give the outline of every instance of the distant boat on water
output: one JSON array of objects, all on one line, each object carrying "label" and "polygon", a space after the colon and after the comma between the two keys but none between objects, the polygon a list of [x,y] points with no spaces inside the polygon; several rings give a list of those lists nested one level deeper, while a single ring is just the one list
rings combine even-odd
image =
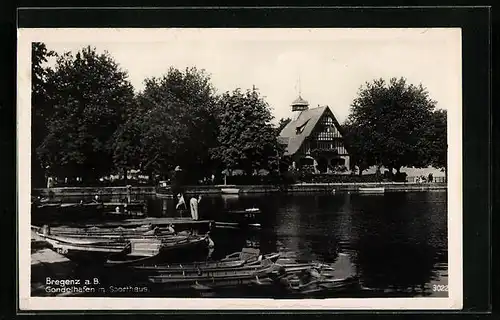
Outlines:
[{"label": "distant boat on water", "polygon": [[357,190],[361,193],[365,193],[364,194],[368,193],[372,194],[377,193],[375,194],[385,193],[385,188],[383,187],[361,187]]},{"label": "distant boat on water", "polygon": [[221,193],[224,194],[239,194],[239,190],[240,191],[238,188],[234,188],[228,187],[230,188],[221,188]]}]

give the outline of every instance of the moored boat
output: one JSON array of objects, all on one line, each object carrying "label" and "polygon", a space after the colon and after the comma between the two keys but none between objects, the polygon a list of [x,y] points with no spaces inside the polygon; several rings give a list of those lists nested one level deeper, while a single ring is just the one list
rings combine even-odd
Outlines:
[{"label": "moored boat", "polygon": [[262,212],[260,210],[259,208],[247,208],[249,209],[239,210],[232,210],[228,211],[228,213],[243,216],[247,218],[256,218],[256,215]]},{"label": "moored boat", "polygon": [[188,234],[175,234],[171,233],[161,234],[140,234],[136,235],[132,234],[128,235],[119,235],[115,236],[109,235],[93,235],[71,234],[59,234],[55,234],[45,235],[39,235],[43,238],[50,239],[57,241],[66,243],[79,244],[89,244],[108,243],[116,241],[130,241],[144,239],[156,239],[160,240],[164,242],[174,242],[184,240],[191,236]]},{"label": "moored boat", "polygon": [[358,187],[358,192],[361,193],[367,193],[371,194],[375,193],[379,194],[381,193],[385,193],[385,188],[383,187],[360,187],[359,189]]},{"label": "moored boat", "polygon": [[171,273],[149,276],[148,280],[153,284],[163,285],[165,289],[205,288],[215,288],[254,283],[261,278],[267,278],[270,273],[274,270],[275,266],[271,260],[266,259],[249,265],[245,265],[240,267],[220,269],[217,268],[213,269],[198,270],[194,273],[187,272],[172,274]]},{"label": "moored boat", "polygon": [[129,250],[116,255],[110,256],[105,263],[105,266],[123,266],[146,265],[157,264],[166,261],[174,261],[184,255],[191,253],[196,253],[200,251],[205,251],[215,245],[208,234],[201,236],[188,236],[183,239],[163,241],[160,239],[136,239],[130,240],[131,245]]},{"label": "moored boat", "polygon": [[161,227],[150,225],[145,225],[134,228],[129,228],[117,227],[113,228],[93,227],[86,228],[64,227],[50,227],[46,225],[40,228],[31,226],[38,229],[41,233],[73,238],[87,238],[110,239],[155,237],[164,237],[188,235],[192,234],[192,231],[186,231],[176,232],[172,226],[166,227]]},{"label": "moored boat", "polygon": [[197,274],[204,271],[219,272],[223,273],[233,269],[245,266],[253,266],[260,263],[261,261],[266,260],[270,261],[274,263],[279,257],[279,253],[273,253],[260,255],[258,249],[256,254],[243,250],[244,251],[231,254],[220,260],[214,261],[201,261],[189,263],[173,263],[157,265],[140,265],[132,267],[137,271],[167,275],[168,274],[172,275],[179,274]]},{"label": "moored boat", "polygon": [[279,283],[292,295],[318,295],[325,294],[332,291],[339,291],[348,290],[354,286],[359,285],[359,279],[354,276],[349,276],[342,278],[335,277],[335,276],[332,272],[334,268],[324,265],[319,265],[315,266],[310,266],[309,268],[291,269],[286,270],[286,268],[280,267],[278,272],[280,276],[273,278]]},{"label": "moored boat", "polygon": [[215,222],[215,226],[216,228],[225,229],[259,229],[262,227],[260,223],[255,223],[235,222],[227,222],[217,221]]},{"label": "moored boat", "polygon": [[262,255],[261,254],[259,249],[254,248],[250,248],[246,247],[248,248],[243,248],[240,252],[236,252],[228,255],[224,258],[220,260],[223,261],[239,260],[250,261],[254,261],[265,259],[270,259],[274,261],[275,261],[280,257],[280,253],[273,253]]},{"label": "moored boat", "polygon": [[221,188],[221,193],[224,194],[236,195],[239,194],[240,189],[236,188],[227,187],[225,188]]},{"label": "moored boat", "polygon": [[130,243],[126,241],[117,241],[94,243],[77,243],[65,242],[46,235],[41,235],[42,239],[51,245],[52,250],[64,256],[73,261],[91,263],[99,263],[105,261],[109,255],[124,253],[130,245]]},{"label": "moored boat", "polygon": [[131,235],[118,238],[110,239],[100,237],[56,235],[51,234],[49,227],[44,227],[41,232],[36,232],[43,240],[50,244],[53,250],[67,257],[72,260],[85,261],[91,261],[95,263],[107,262],[108,265],[127,265],[150,260],[154,261],[158,260],[166,255],[172,257],[184,255],[199,248],[204,249],[214,245],[208,234],[204,236],[195,236],[188,234],[176,235],[178,234],[172,234],[161,236],[156,235],[146,236],[135,236]]},{"label": "moored boat", "polygon": [[[142,233],[154,230],[158,228],[153,225],[149,224],[131,228],[125,228],[121,226],[115,227],[100,227],[96,226],[88,227],[50,227],[49,231],[54,233],[61,234],[69,233],[72,234],[88,234],[113,235],[131,233]],[[46,228],[49,226],[43,226]]]},{"label": "moored boat", "polygon": [[348,277],[346,278],[337,279],[333,278],[321,278],[308,281],[303,281],[297,278],[289,279],[289,287],[287,288],[292,294],[307,295],[315,295],[326,294],[329,292],[334,291],[338,292],[341,291],[348,290],[354,286],[359,286],[359,280],[355,277]]}]

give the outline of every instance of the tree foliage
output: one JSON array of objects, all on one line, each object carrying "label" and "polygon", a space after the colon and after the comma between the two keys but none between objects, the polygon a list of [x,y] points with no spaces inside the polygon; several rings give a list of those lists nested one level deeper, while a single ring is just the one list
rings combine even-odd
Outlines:
[{"label": "tree foliage", "polygon": [[272,117],[269,106],[260,96],[257,90],[249,90],[245,92],[237,89],[232,92],[223,94],[218,103],[218,128],[217,147],[212,150],[213,158],[221,164],[223,168],[231,170],[236,168],[244,170],[248,174],[252,174],[255,170],[264,169],[271,171],[279,170],[279,159],[283,153],[283,147],[278,141],[279,130],[271,125]]},{"label": "tree foliage", "polygon": [[49,51],[44,43],[36,42],[32,42],[31,65],[32,68],[31,75],[32,86],[31,91],[32,124],[31,131],[32,131],[31,150],[32,155],[31,160],[31,165],[32,179],[34,184],[39,185],[43,183],[44,179],[44,170],[41,161],[36,155],[36,150],[41,144],[47,134],[46,117],[50,116],[50,106],[48,103],[48,90],[49,84],[47,81],[47,77],[51,69],[44,65],[48,60],[48,58],[55,55],[54,51]]},{"label": "tree foliage", "polygon": [[421,156],[427,156],[429,164],[436,168],[447,169],[447,151],[448,147],[447,140],[447,111],[445,110],[439,109],[433,112],[432,117],[427,129],[427,136],[425,141],[427,142],[425,149],[428,150],[428,154]]},{"label": "tree foliage", "polygon": [[370,136],[369,128],[359,126],[348,121],[343,125],[344,131],[344,135],[343,135],[350,158],[350,164],[352,171],[357,166],[360,174],[371,166],[381,163],[378,153],[378,149],[373,140],[364,138]]},{"label": "tree foliage", "polygon": [[47,125],[47,134],[37,152],[44,164],[52,174],[70,177],[78,175],[82,177],[95,178],[105,174],[109,174],[113,167],[112,154],[112,137],[119,126],[124,122],[125,112],[133,100],[134,93],[132,87],[127,78],[127,73],[121,70],[117,64],[108,53],[98,54],[94,48],[87,47],[77,52],[74,56],[69,52],[57,58],[56,66],[46,79],[50,86],[47,93],[49,103],[52,113],[44,117]]},{"label": "tree foliage", "polygon": [[135,94],[126,74],[108,53],[98,54],[94,48],[86,47],[74,54],[68,52],[58,56],[52,69],[41,67],[50,54],[44,44],[33,44],[33,117],[34,137],[33,152],[40,161],[39,168],[43,168],[47,174],[63,177],[83,177],[90,181],[114,173],[137,169],[150,176],[160,175],[164,177],[178,165],[184,169],[183,175],[185,182],[192,183],[208,175],[219,173],[224,169],[243,169],[248,175],[261,168],[276,172],[282,167],[286,168],[288,159],[283,161],[284,146],[278,142],[279,132],[291,119],[282,119],[280,129],[271,124],[272,116],[268,105],[255,90],[243,92],[239,89],[217,96],[209,75],[193,67],[181,71],[171,67],[164,76],[145,79],[144,91]]},{"label": "tree foliage", "polygon": [[435,127],[431,125],[435,106],[435,102],[431,100],[427,91],[422,85],[416,86],[411,84],[407,84],[404,78],[392,78],[388,84],[382,78],[367,84],[359,90],[358,96],[351,105],[351,111],[345,125],[348,145],[354,162],[363,170],[371,165],[383,165],[388,168],[393,168],[398,171],[403,166],[425,167],[430,164],[430,156],[433,152],[429,140],[432,135],[429,130]]},{"label": "tree foliage", "polygon": [[215,133],[216,128],[214,110],[215,100],[209,75],[205,71],[194,68],[188,68],[183,72],[171,67],[166,74],[159,78],[150,78],[145,80],[145,89],[137,96],[135,108],[127,116],[127,120],[124,126],[120,128],[115,136],[114,158],[116,166],[129,167],[138,167],[150,173],[164,175],[177,165],[187,169],[187,179],[199,178],[208,168],[210,164],[209,152],[216,140]]},{"label": "tree foliage", "polygon": [[281,118],[278,125],[278,132],[280,132],[285,128],[287,124],[291,122],[291,118]]}]

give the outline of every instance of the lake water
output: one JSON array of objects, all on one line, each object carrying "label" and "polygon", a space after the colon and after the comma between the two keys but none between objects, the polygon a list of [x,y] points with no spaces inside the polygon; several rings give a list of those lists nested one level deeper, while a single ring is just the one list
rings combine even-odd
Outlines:
[{"label": "lake water", "polygon": [[[270,195],[211,197],[204,197],[200,204],[200,218],[226,222],[230,213],[222,212],[256,207],[262,211],[257,216],[257,221],[263,227],[259,230],[216,230],[211,234],[216,246],[211,257],[216,259],[250,246],[259,248],[262,253],[276,252],[302,260],[311,260],[332,264],[340,277],[355,275],[359,277],[363,290],[349,293],[347,297],[394,296],[427,296],[446,297],[448,280],[447,207],[447,191],[433,192],[396,192],[368,195],[343,193],[327,195]],[[148,216],[178,216],[174,209],[176,203],[171,199],[159,199],[155,197],[148,199]],[[250,295],[244,290],[227,294],[232,297],[244,297]]]},{"label": "lake water", "polygon": [[[228,218],[220,212],[256,207],[262,211],[257,218],[263,229],[257,231],[225,230],[212,234],[216,245],[213,257],[221,257],[239,250],[245,246],[255,246],[265,253],[278,251],[304,260],[313,260],[336,265],[342,275],[355,274],[360,277],[363,286],[381,291],[386,293],[433,296],[448,296],[445,291],[435,290],[435,285],[445,288],[448,282],[447,273],[447,191],[437,192],[396,192],[368,195],[343,193],[328,195],[273,195],[206,197],[200,202],[201,218],[223,221]],[[149,215],[162,216],[173,216],[174,200],[158,199],[149,199]]]}]

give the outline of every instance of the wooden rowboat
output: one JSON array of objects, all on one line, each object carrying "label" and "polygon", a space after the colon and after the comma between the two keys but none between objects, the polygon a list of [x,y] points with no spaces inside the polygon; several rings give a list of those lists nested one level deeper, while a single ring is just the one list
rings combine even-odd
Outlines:
[{"label": "wooden rowboat", "polygon": [[224,194],[231,194],[231,195],[235,194],[239,194],[239,191],[241,191],[237,188],[221,188],[221,193]]},{"label": "wooden rowboat", "polygon": [[175,260],[181,255],[187,252],[195,252],[209,249],[213,245],[213,241],[210,239],[209,234],[202,236],[190,236],[183,239],[167,241],[169,242],[159,240],[155,241],[151,239],[135,239],[130,241],[131,245],[129,250],[121,252],[120,254],[110,256],[105,263],[106,267],[115,266],[127,266],[155,264],[161,263],[164,261],[170,261]]},{"label": "wooden rowboat", "polygon": [[231,210],[227,212],[231,214],[235,214],[248,218],[256,218],[256,215],[262,212],[257,208],[247,208],[249,209],[239,210]]},{"label": "wooden rowboat", "polygon": [[273,271],[275,267],[273,262],[269,260],[263,260],[256,264],[249,266],[245,265],[241,267],[232,268],[228,268],[224,270],[203,270],[199,271],[195,274],[188,273],[180,274],[166,274],[156,275],[148,277],[149,283],[163,285],[165,289],[183,289],[188,288],[203,289],[207,289],[240,285],[254,283],[261,278],[265,278]]},{"label": "wooden rowboat", "polygon": [[280,267],[278,272],[282,275],[288,275],[295,274],[312,269],[318,270],[322,275],[328,275],[335,270],[332,266],[326,264],[314,262],[298,262],[293,259],[284,258],[280,258],[276,261],[276,265]]},{"label": "wooden rowboat", "polygon": [[258,223],[254,223],[234,222],[222,222],[216,221],[215,223],[215,227],[221,229],[260,229],[262,224]]},{"label": "wooden rowboat", "polygon": [[94,227],[86,228],[64,227],[49,227],[45,224],[42,228],[34,227],[39,233],[48,234],[66,237],[79,238],[94,238],[111,239],[149,237],[165,237],[179,235],[188,235],[193,234],[189,231],[176,232],[172,227],[161,227],[149,225],[133,228],[122,228],[124,227],[108,228]]},{"label": "wooden rowboat", "polygon": [[88,244],[106,242],[131,240],[134,239],[161,239],[165,241],[186,239],[190,234],[189,232],[183,232],[177,233],[172,229],[161,229],[157,227],[153,229],[149,226],[134,228],[111,228],[107,229],[103,228],[65,228],[51,228],[46,225],[36,230],[37,234],[42,237],[49,236],[54,240],[62,242],[77,244]]},{"label": "wooden rowboat", "polygon": [[261,212],[260,209],[256,208],[247,208],[249,209],[239,210],[232,210],[228,211],[229,213],[236,214],[256,214]]},{"label": "wooden rowboat", "polygon": [[125,241],[117,241],[94,243],[77,243],[65,242],[48,235],[41,235],[44,241],[50,244],[52,250],[74,261],[92,263],[98,263],[104,261],[110,255],[123,253],[130,245],[130,243]]},{"label": "wooden rowboat", "polygon": [[346,290],[360,284],[356,277],[349,277],[347,278],[340,279],[326,278],[321,278],[312,280],[308,282],[304,282],[298,279],[288,279],[289,285],[288,290],[293,294],[307,295],[320,294],[324,294],[328,292]]},{"label": "wooden rowboat", "polygon": [[156,239],[160,240],[165,243],[170,242],[175,242],[187,239],[191,236],[188,234],[152,234],[113,236],[88,235],[74,234],[58,235],[60,234],[51,234],[49,235],[39,235],[42,237],[56,241],[65,243],[78,244],[97,244],[101,243],[122,242],[145,239]]},{"label": "wooden rowboat", "polygon": [[383,187],[361,187],[357,190],[361,193],[366,194],[372,194],[377,193],[375,194],[385,193],[385,188]]},{"label": "wooden rowboat", "polygon": [[[225,258],[221,259],[221,261],[230,261],[241,260],[249,262],[250,261],[257,261],[261,255],[260,250],[255,248],[243,248],[240,252],[236,252],[226,256]],[[274,261],[280,257],[280,253],[274,253],[262,256],[262,258],[268,259],[272,259]]]},{"label": "wooden rowboat", "polygon": [[236,259],[231,255],[223,259],[216,261],[202,261],[190,263],[180,263],[156,265],[144,266],[134,266],[133,269],[139,272],[162,274],[160,275],[198,274],[201,272],[226,273],[231,270],[245,266],[251,266],[260,265],[262,260],[267,260],[274,263],[279,257],[279,253],[271,253],[271,254],[252,256],[248,256],[240,255],[240,259]]},{"label": "wooden rowboat", "polygon": [[155,230],[155,227],[152,225],[144,225],[139,227],[131,228],[125,228],[120,226],[112,228],[98,227],[94,226],[85,228],[73,227],[51,227],[45,226],[40,229],[48,228],[47,232],[59,234],[73,234],[96,235],[113,235],[132,234],[143,233]]},{"label": "wooden rowboat", "polygon": [[333,268],[327,265],[321,264],[311,264],[309,268],[287,268],[280,265],[278,273],[282,276],[275,278],[291,294],[305,295],[322,294],[326,293],[332,290],[336,291],[348,289],[355,285],[359,285],[359,281],[357,277],[351,276],[343,278],[337,278],[333,273]]},{"label": "wooden rowboat", "polygon": [[149,238],[121,239],[110,241],[95,241],[95,239],[79,239],[64,237],[43,234],[39,234],[41,238],[51,245],[53,250],[65,256],[71,260],[77,261],[111,265],[127,265],[148,260],[157,261],[162,259],[168,252],[168,256],[172,256],[181,255],[192,249],[200,248],[208,248],[212,242],[208,235],[202,237],[184,236],[176,236],[165,239],[154,237]]}]

